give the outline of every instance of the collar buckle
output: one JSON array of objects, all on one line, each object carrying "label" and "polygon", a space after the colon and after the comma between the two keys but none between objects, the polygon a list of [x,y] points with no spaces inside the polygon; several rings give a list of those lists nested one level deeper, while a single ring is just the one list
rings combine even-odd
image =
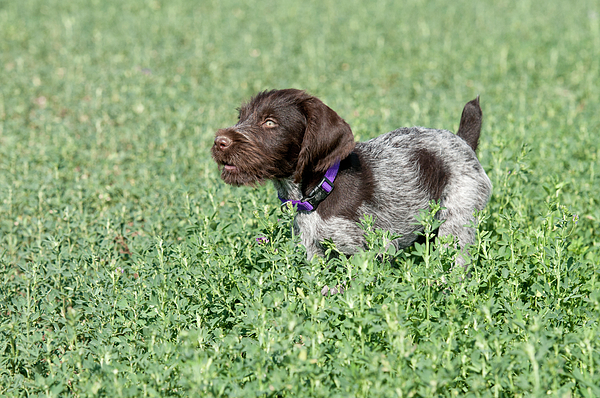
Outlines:
[{"label": "collar buckle", "polygon": [[314,211],[321,202],[326,199],[329,194],[334,190],[334,181],[339,170],[340,164],[339,159],[334,165],[329,168],[320,182],[308,195],[300,200],[287,200],[280,197],[279,198],[282,202],[281,209],[284,210],[283,206],[290,202],[298,211],[309,212]]},{"label": "collar buckle", "polygon": [[301,202],[308,202],[313,208],[314,211],[320,203],[327,198],[334,188],[334,183],[325,176],[324,176],[318,185],[310,192],[308,196],[302,198]]}]

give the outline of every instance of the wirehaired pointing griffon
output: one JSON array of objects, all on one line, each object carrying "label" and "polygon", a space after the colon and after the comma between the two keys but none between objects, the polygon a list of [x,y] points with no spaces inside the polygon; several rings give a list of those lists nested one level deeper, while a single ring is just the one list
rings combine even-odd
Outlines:
[{"label": "wirehaired pointing griffon", "polygon": [[241,107],[237,125],[217,131],[211,155],[221,167],[221,178],[230,185],[250,185],[271,179],[282,202],[291,201],[297,208],[294,227],[300,234],[309,258],[324,254],[323,240],[331,239],[341,253],[352,254],[365,247],[365,240],[359,220],[366,214],[373,216],[375,226],[401,236],[392,243],[399,249],[413,244],[422,228],[415,219],[421,209],[427,209],[431,200],[439,200],[443,208],[436,216],[443,221],[437,233],[441,236],[450,234],[458,238],[461,248],[475,241],[474,212],[484,208],[491,194],[492,186],[475,153],[481,129],[482,113],[478,98],[465,105],[457,135],[449,131],[419,127],[401,128],[364,142],[356,143],[350,127],[339,115],[317,98],[301,90],[286,89],[261,92]]}]

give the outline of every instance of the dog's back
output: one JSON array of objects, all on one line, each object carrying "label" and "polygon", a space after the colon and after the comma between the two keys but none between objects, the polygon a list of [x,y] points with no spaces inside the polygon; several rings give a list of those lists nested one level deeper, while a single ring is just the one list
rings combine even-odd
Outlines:
[{"label": "dog's back", "polygon": [[[453,234],[464,243],[472,243],[474,230],[462,227],[473,220],[473,210],[483,210],[491,193],[491,184],[473,149],[472,142],[477,145],[476,139],[471,142],[448,131],[418,127],[410,127],[398,129],[365,142],[357,143],[356,150],[368,164],[375,178],[374,201],[363,205],[359,213],[373,214],[376,218],[375,226],[404,236],[398,241],[399,247],[406,247],[416,239],[414,232],[421,228],[415,224],[414,216],[418,214],[420,209],[426,209],[431,200],[440,201],[445,209],[440,212],[440,218],[447,220],[440,230],[442,235]],[[472,133],[469,138],[476,137]]]}]

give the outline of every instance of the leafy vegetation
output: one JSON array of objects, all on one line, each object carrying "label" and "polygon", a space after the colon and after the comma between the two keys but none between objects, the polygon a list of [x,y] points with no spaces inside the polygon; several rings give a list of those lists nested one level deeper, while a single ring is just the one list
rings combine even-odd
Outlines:
[{"label": "leafy vegetation", "polygon": [[[600,160],[600,9],[597,1],[520,1],[309,1],[55,1],[0,1],[0,384],[1,396],[297,396],[502,397],[523,396],[600,397]],[[304,249],[290,232],[291,214],[281,211],[272,186],[233,189],[221,182],[209,154],[215,130],[234,123],[238,104],[261,89],[299,87],[319,96],[349,122],[358,140],[364,140],[401,126],[418,125],[456,130],[463,104],[480,94],[485,120],[478,154],[494,185],[494,195],[480,218],[469,274],[452,267],[453,248],[429,236],[423,244],[397,253],[385,248],[390,235],[364,224],[371,249],[351,258],[306,261]],[[322,297],[324,286],[344,285],[342,294]],[[421,222],[432,227],[431,212],[423,212]]]}]

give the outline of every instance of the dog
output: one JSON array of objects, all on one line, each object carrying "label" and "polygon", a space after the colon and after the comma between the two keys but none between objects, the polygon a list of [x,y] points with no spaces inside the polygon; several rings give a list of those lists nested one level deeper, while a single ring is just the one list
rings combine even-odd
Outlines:
[{"label": "dog", "polygon": [[[217,131],[211,153],[221,171],[221,178],[231,186],[253,185],[272,180],[282,203],[290,202],[298,209],[294,221],[294,230],[299,233],[309,261],[314,255],[325,255],[324,241],[330,238],[339,252],[350,255],[365,247],[364,233],[360,222],[364,215],[372,215],[375,228],[387,230],[399,237],[391,242],[399,249],[406,248],[415,242],[423,228],[414,218],[421,210],[429,208],[430,200],[440,201],[442,208],[435,217],[443,221],[437,235],[455,235],[462,250],[475,241],[475,210],[484,210],[492,191],[492,185],[476,155],[482,121],[482,113],[478,97],[465,105],[457,134],[444,130],[419,127],[400,128],[367,141],[356,143],[350,126],[334,111],[317,98],[297,88],[261,92],[240,107],[238,124]],[[460,254],[457,262],[464,265],[465,261]]]}]

